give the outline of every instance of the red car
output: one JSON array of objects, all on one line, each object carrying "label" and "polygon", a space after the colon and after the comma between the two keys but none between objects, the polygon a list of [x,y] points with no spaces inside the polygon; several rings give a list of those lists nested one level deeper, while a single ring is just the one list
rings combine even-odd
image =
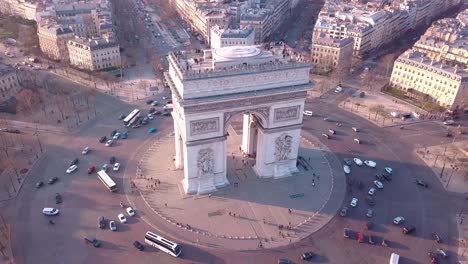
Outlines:
[{"label": "red car", "polygon": [[359,243],[363,243],[364,237],[362,233],[360,231],[357,236],[357,240]]},{"label": "red car", "polygon": [[87,173],[90,174],[94,172],[95,170],[95,166],[91,166],[88,170]]}]

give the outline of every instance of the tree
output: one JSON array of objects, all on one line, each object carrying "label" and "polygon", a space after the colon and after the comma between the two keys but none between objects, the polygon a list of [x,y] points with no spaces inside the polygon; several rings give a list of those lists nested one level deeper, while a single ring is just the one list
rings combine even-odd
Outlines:
[{"label": "tree", "polygon": [[379,114],[383,114],[385,111],[385,106],[381,104],[376,104],[378,105],[373,105],[373,106],[369,108],[369,112],[375,113],[374,121],[376,121]]},{"label": "tree", "polygon": [[39,93],[38,92],[31,89],[23,89],[18,92],[16,96],[17,104],[17,113],[21,113],[25,116],[28,114],[32,114],[33,112],[37,110],[41,103],[41,97]]}]

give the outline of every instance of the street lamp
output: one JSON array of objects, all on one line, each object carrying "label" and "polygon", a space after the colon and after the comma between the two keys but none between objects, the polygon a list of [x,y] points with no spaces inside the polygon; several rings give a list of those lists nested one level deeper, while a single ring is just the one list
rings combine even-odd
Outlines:
[{"label": "street lamp", "polygon": [[41,154],[43,151],[42,146],[40,141],[38,128],[36,126],[36,130],[33,135],[37,137],[36,138],[38,142],[38,144],[40,148]]}]

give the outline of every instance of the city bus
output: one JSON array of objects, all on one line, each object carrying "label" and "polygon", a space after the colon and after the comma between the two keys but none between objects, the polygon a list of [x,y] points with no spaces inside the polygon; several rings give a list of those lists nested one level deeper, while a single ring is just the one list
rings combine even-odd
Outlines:
[{"label": "city bus", "polygon": [[97,172],[98,177],[101,181],[110,191],[114,192],[117,190],[117,186],[115,183],[108,175],[104,170],[101,170]]},{"label": "city bus", "polygon": [[162,237],[156,234],[149,231],[145,233],[145,243],[157,248],[164,252],[169,254],[175,257],[177,257],[181,254],[182,250],[181,251],[181,246]]},{"label": "city bus", "polygon": [[136,121],[140,114],[140,110],[138,109],[134,109],[128,116],[127,115],[123,121],[123,122],[125,126],[129,127]]}]

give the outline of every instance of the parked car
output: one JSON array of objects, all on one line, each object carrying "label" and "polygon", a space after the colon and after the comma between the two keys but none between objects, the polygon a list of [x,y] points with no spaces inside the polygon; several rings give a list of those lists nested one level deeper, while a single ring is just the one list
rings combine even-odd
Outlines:
[{"label": "parked car", "polygon": [[62,198],[60,194],[58,192],[57,194],[56,192],[55,197],[56,204],[58,204],[62,203]]},{"label": "parked car", "polygon": [[74,159],[70,162],[70,166],[78,164],[79,160],[80,159],[76,158]]},{"label": "parked car", "polygon": [[358,199],[356,198],[352,198],[350,205],[353,207],[356,207],[358,203]]},{"label": "parked car", "polygon": [[330,135],[329,135],[325,133],[324,133],[321,135],[327,139],[330,139]]},{"label": "parked car", "polygon": [[123,139],[127,139],[128,137],[128,133],[127,132],[123,132],[121,135],[122,140]]},{"label": "parked car", "polygon": [[155,133],[156,132],[156,128],[150,128],[149,130],[148,128],[148,133]]},{"label": "parked car", "polygon": [[354,161],[356,165],[361,166],[363,165],[362,159],[361,161],[359,158],[353,158],[353,162]]},{"label": "parked car", "polygon": [[171,114],[171,112],[165,111],[161,114],[164,116],[170,116]]},{"label": "parked car", "polygon": [[58,181],[58,177],[53,177],[48,180],[48,184],[51,185]]},{"label": "parked car", "polygon": [[112,231],[116,231],[117,229],[117,227],[115,221],[111,220],[110,222],[109,220],[109,229]]},{"label": "parked car", "polygon": [[416,180],[415,182],[416,184],[424,187],[427,188],[429,187],[427,183],[421,180]]},{"label": "parked car", "polygon": [[354,132],[358,132],[358,129],[356,127],[352,127],[352,129]]},{"label": "parked car", "polygon": [[383,181],[384,180],[383,176],[379,174],[375,174],[375,176],[379,181]]},{"label": "parked car", "polygon": [[126,223],[127,221],[126,216],[125,218],[124,214],[120,213],[119,215],[118,213],[118,218],[121,223]]},{"label": "parked car", "polygon": [[99,141],[100,143],[104,143],[107,139],[107,138],[108,137],[104,136],[100,138]]},{"label": "parked car", "polygon": [[311,111],[305,110],[304,112],[303,110],[303,115],[308,116],[313,116],[313,112]]},{"label": "parked car", "polygon": [[88,174],[92,174],[95,170],[96,169],[95,166],[91,166],[88,170],[87,172]]},{"label": "parked car", "polygon": [[369,195],[374,195],[376,191],[376,189],[374,188],[370,188],[368,192]]},{"label": "parked car", "polygon": [[98,217],[98,224],[99,228],[104,229],[106,225],[106,220],[102,215],[99,219]]},{"label": "parked car", "polygon": [[36,188],[39,188],[43,186],[45,184],[41,181],[40,181],[36,183]]},{"label": "parked car", "polygon": [[278,264],[293,264],[293,262],[291,260],[287,259],[278,259]]},{"label": "parked car", "polygon": [[441,249],[437,249],[436,252],[438,255],[445,259],[446,257],[447,259],[448,255],[445,251]]},{"label": "parked car", "polygon": [[139,241],[134,241],[133,244],[134,247],[141,251],[145,250],[144,249],[143,243],[142,245]]},{"label": "parked car", "polygon": [[389,174],[392,174],[393,172],[392,168],[388,167],[385,167],[385,171]]},{"label": "parked car", "polygon": [[404,222],[405,220],[405,218],[401,216],[397,216],[397,217],[393,219],[393,223],[396,225],[398,225]]},{"label": "parked car", "polygon": [[301,259],[304,260],[308,261],[315,257],[315,254],[312,252],[306,252],[301,255]]},{"label": "parked car", "polygon": [[345,173],[346,174],[350,174],[351,172],[350,167],[348,165],[344,165],[343,168],[343,169]]},{"label": "parked car", "polygon": [[151,114],[148,114],[147,116],[149,120],[153,120],[154,118],[155,117]]},{"label": "parked car", "polygon": [[162,114],[161,113],[161,111],[155,111],[153,114],[154,116]]},{"label": "parked car", "polygon": [[117,133],[119,132],[116,130],[112,130],[110,133],[110,137],[112,137]]},{"label": "parked car", "polygon": [[90,244],[97,248],[99,248],[101,244],[100,241],[95,238],[92,239],[84,238],[86,244]]},{"label": "parked car", "polygon": [[44,208],[42,212],[44,212],[42,213],[49,216],[53,216],[59,214],[59,209],[53,208],[46,208],[48,207]]},{"label": "parked car", "polygon": [[340,212],[340,216],[345,217],[347,216],[348,212],[348,206],[347,208],[346,206],[342,208]]},{"label": "parked car", "polygon": [[149,100],[147,100],[146,103],[147,104],[149,105],[153,103],[155,101],[151,99]]},{"label": "parked car", "polygon": [[369,167],[374,168],[376,167],[376,162],[375,162],[371,160],[367,160],[363,162]]},{"label": "parked car", "polygon": [[160,103],[158,101],[154,101],[150,104],[153,106],[156,106]]},{"label": "parked car", "polygon": [[380,181],[376,180],[375,179],[374,183],[377,187],[379,189],[383,189],[384,186],[383,185]]},{"label": "parked car", "polygon": [[111,139],[107,141],[105,145],[106,146],[108,147],[112,146],[112,145],[114,141]]},{"label": "parked car", "polygon": [[332,129],[329,129],[328,132],[332,134],[336,134],[336,131]]},{"label": "parked car", "polygon": [[110,162],[110,164],[114,164],[116,162],[116,158],[113,156],[111,156],[109,160]]},{"label": "parked car", "polygon": [[351,164],[352,166],[352,161],[348,158],[344,158],[344,160],[345,164],[350,166]]},{"label": "parked car", "polygon": [[109,168],[109,165],[107,164],[103,164],[101,168],[101,170],[105,171],[106,173]]},{"label": "parked car", "polygon": [[362,233],[360,232],[358,232],[357,237],[358,244],[359,243],[363,243],[364,241],[364,237]]},{"label": "parked car", "polygon": [[120,163],[115,163],[113,167],[113,171],[119,171],[120,167]]},{"label": "parked car", "polygon": [[156,112],[156,109],[154,108],[150,108],[149,110],[150,111],[148,112],[152,114]]},{"label": "parked car", "polygon": [[118,132],[113,135],[113,139],[115,140],[119,139],[120,135],[120,133]]},{"label": "parked car", "polygon": [[405,226],[402,230],[403,234],[409,234],[415,231],[416,230],[415,226],[411,225],[407,225],[409,226]]},{"label": "parked car", "polygon": [[126,207],[126,212],[131,216],[135,216],[135,211],[131,208],[133,207],[128,207],[127,209]]},{"label": "parked car", "polygon": [[391,181],[392,179],[390,175],[386,174],[382,174],[383,178],[388,181]]},{"label": "parked car", "polygon": [[118,119],[121,120],[123,120],[126,116],[124,114],[120,114],[122,115],[119,115]]},{"label": "parked car", "polygon": [[358,138],[354,138],[354,142],[358,143],[356,144],[361,144],[361,142]]},{"label": "parked car", "polygon": [[350,230],[348,228],[344,228],[343,231],[343,235],[345,238],[349,238],[350,236]]},{"label": "parked car", "polygon": [[89,147],[86,147],[82,150],[82,154],[85,155],[89,153],[90,149]]},{"label": "parked car", "polygon": [[374,214],[374,213],[373,209],[369,208],[367,211],[366,215],[368,218],[372,218]]},{"label": "parked car", "polygon": [[73,172],[77,169],[77,166],[75,165],[73,165],[69,167],[66,171],[67,174],[69,174]]}]

